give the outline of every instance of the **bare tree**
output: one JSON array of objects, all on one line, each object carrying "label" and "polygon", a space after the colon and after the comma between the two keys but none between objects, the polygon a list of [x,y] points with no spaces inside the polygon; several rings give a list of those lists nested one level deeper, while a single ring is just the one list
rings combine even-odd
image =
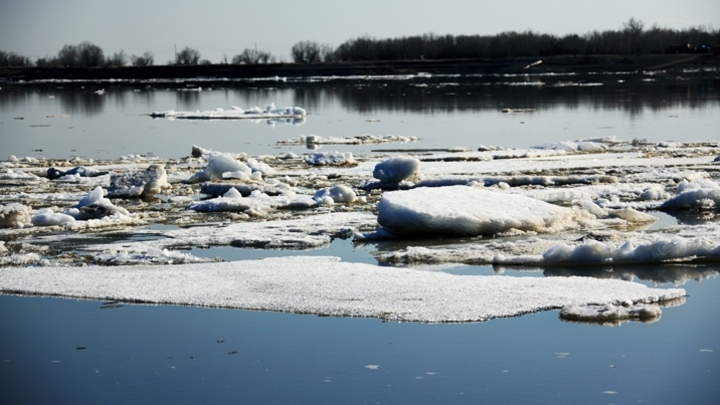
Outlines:
[{"label": "bare tree", "polygon": [[17,54],[13,52],[0,51],[0,66],[17,67],[25,67],[32,66],[32,63],[30,59],[24,56]]},{"label": "bare tree", "polygon": [[119,51],[121,52],[117,52],[112,55],[113,56],[108,56],[106,60],[106,66],[112,66],[121,67],[126,65],[128,60],[127,56],[123,50]]},{"label": "bare tree", "polygon": [[252,64],[271,63],[275,63],[276,59],[272,54],[268,52],[255,49],[245,48],[242,53],[234,56],[232,60],[232,64]]},{"label": "bare tree", "polygon": [[185,47],[185,48],[176,54],[175,60],[174,64],[179,65],[197,65],[200,61],[201,55],[199,51],[195,49],[189,47]]},{"label": "bare tree", "polygon": [[320,46],[317,42],[311,41],[302,41],[295,44],[291,49],[291,54],[294,62],[299,63],[307,63],[320,62],[321,60]]},{"label": "bare tree", "polygon": [[147,51],[141,56],[131,55],[130,59],[133,66],[152,66],[154,63],[154,55],[151,51]]},{"label": "bare tree", "polygon": [[642,32],[645,24],[642,20],[638,20],[633,17],[626,22],[622,24],[625,31],[630,33],[635,36],[639,36]]}]

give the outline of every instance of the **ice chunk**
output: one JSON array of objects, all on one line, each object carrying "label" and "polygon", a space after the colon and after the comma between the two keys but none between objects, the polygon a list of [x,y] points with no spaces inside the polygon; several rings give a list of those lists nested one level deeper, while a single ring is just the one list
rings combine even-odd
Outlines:
[{"label": "ice chunk", "polygon": [[416,235],[421,234],[470,236],[498,234],[512,230],[543,232],[555,232],[579,227],[576,221],[590,218],[586,212],[557,206],[527,197],[462,186],[439,188],[417,188],[412,190],[388,192],[384,194],[378,206],[378,223],[394,235]]},{"label": "ice chunk", "polygon": [[119,214],[123,216],[128,216],[129,212],[124,208],[113,205],[111,201],[104,197],[104,191],[101,186],[97,186],[94,190],[89,193],[77,204],[73,207],[65,211],[64,213],[73,217],[77,220],[83,220],[98,219]]},{"label": "ice chunk", "polygon": [[167,180],[167,173],[162,165],[151,165],[144,171],[111,176],[110,185],[108,188],[108,197],[118,197],[127,198],[145,196],[152,196],[161,192],[163,188],[169,187]]},{"label": "ice chunk", "polygon": [[354,158],[351,152],[335,152],[318,152],[304,156],[304,159],[307,164],[317,166],[323,166],[325,165],[334,166],[353,165],[357,163]]},{"label": "ice chunk", "polygon": [[76,221],[74,217],[66,214],[54,212],[51,210],[44,210],[38,214],[34,215],[31,220],[34,226],[49,226],[62,225],[66,223],[72,222]]},{"label": "ice chunk", "polygon": [[213,152],[208,157],[208,163],[205,169],[194,174],[190,179],[186,180],[190,183],[195,183],[213,180],[223,179],[223,173],[230,173],[234,176],[239,176],[239,173],[243,173],[250,177],[253,171],[248,165],[236,160],[229,155],[223,153]]},{"label": "ice chunk", "polygon": [[660,208],[668,210],[677,209],[706,209],[710,210],[720,208],[720,184],[710,179],[700,178],[691,182],[684,180],[678,184],[676,196],[662,204]]},{"label": "ice chunk", "polygon": [[0,206],[0,228],[23,228],[31,223],[30,208],[22,204],[16,203],[12,203],[4,206]]},{"label": "ice chunk", "polygon": [[406,157],[393,157],[376,165],[373,171],[373,177],[377,179],[382,183],[398,183],[404,180],[408,180],[419,175],[420,171],[420,162],[418,159]]},{"label": "ice chunk", "polygon": [[198,111],[177,111],[171,110],[154,112],[149,115],[154,118],[199,120],[212,119],[258,119],[281,118],[290,118],[303,119],[308,114],[303,108],[297,107],[275,107],[274,103],[270,103],[263,109],[256,106],[246,110],[234,106],[229,110],[218,108],[214,110]]},{"label": "ice chunk", "polygon": [[616,325],[625,320],[641,320],[647,322],[655,321],[661,316],[662,311],[659,305],[653,304],[639,304],[627,306],[615,305],[610,303],[605,305],[589,305],[585,306],[581,305],[567,306],[562,308],[560,312],[560,318],[573,321],[599,323],[609,325]]},{"label": "ice chunk", "polygon": [[357,199],[357,195],[350,187],[342,185],[338,185],[330,188],[324,188],[316,192],[313,198],[316,201],[320,204],[329,205],[335,203],[352,203]]},{"label": "ice chunk", "polygon": [[592,240],[588,240],[581,244],[574,246],[559,244],[548,249],[543,255],[544,262],[552,263],[641,263],[684,260],[694,259],[698,257],[711,258],[720,258],[720,243],[703,238],[684,238],[677,236],[670,237],[658,236],[653,240],[641,242],[628,241],[622,244]]},{"label": "ice chunk", "polygon": [[658,221],[657,217],[638,211],[632,208],[621,208],[623,209],[608,210],[608,217],[613,218],[619,218],[629,222],[635,222],[639,223],[646,222],[653,222]]}]

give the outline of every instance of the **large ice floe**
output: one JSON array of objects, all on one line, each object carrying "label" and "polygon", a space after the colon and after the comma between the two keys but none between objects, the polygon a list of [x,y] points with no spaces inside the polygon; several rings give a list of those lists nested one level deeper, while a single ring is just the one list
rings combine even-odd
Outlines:
[{"label": "large ice floe", "polygon": [[493,191],[463,186],[453,186],[440,188],[417,188],[413,190],[386,192],[378,205],[378,223],[387,231],[396,236],[415,235],[447,235],[464,236],[495,235],[511,231],[558,232],[569,229],[576,229],[584,222],[592,220],[593,216],[583,211],[561,207],[523,196],[505,194]]},{"label": "large ice floe", "polygon": [[196,111],[179,111],[171,110],[154,112],[149,115],[154,118],[176,119],[197,120],[228,119],[271,119],[276,118],[303,119],[308,114],[303,108],[297,107],[277,107],[272,103],[262,108],[256,106],[246,110],[242,108],[234,106],[229,110],[218,108],[214,110]]},{"label": "large ice floe", "polygon": [[[675,285],[718,275],[714,262],[720,262],[719,172],[715,158],[720,152],[719,144],[623,142],[606,137],[541,145],[541,149],[465,148],[450,151],[407,150],[355,156],[348,151],[250,156],[237,151],[210,151],[197,146],[187,158],[165,159],[134,156],[104,161],[15,158],[0,164],[0,291],[140,302],[280,311],[324,315],[372,317],[396,321],[435,322],[472,322],[558,308],[562,320],[615,324],[627,320],[657,320],[662,306],[685,296],[683,289],[649,288],[624,275],[620,268],[643,268],[643,280]],[[497,273],[514,274],[510,269],[543,269],[545,274],[564,277],[461,276],[445,273],[443,266],[492,265]],[[369,259],[381,265],[359,264],[317,254],[336,255],[336,243],[364,245]],[[242,261],[244,249],[284,249],[287,257]],[[212,258],[197,248],[232,248],[241,258]],[[685,266],[687,271],[667,270]]]},{"label": "large ice floe", "polygon": [[686,293],[681,289],[652,289],[640,284],[616,280],[601,280],[589,278],[517,278],[502,276],[479,276],[471,277],[343,262],[333,257],[296,257],[291,257],[223,263],[180,265],[171,267],[146,265],[125,267],[27,267],[3,268],[0,272],[0,289],[35,294],[159,304],[174,304],[273,311],[330,316],[371,317],[390,321],[413,322],[475,322],[570,306],[603,303],[618,305],[625,303],[658,303],[682,298]]}]

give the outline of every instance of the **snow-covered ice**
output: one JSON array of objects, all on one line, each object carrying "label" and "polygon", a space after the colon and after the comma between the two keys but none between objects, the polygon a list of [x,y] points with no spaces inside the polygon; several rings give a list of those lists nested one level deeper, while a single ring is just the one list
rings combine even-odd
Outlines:
[{"label": "snow-covered ice", "polygon": [[570,229],[577,229],[581,223],[594,220],[594,216],[582,211],[557,206],[523,196],[511,195],[466,186],[454,186],[439,188],[417,188],[413,190],[386,192],[378,205],[378,224],[395,236],[418,235],[446,235],[465,236],[494,235],[504,233],[512,230],[538,232],[558,232]]},{"label": "snow-covered ice", "polygon": [[319,166],[335,166],[352,165],[356,163],[352,153],[350,152],[339,152],[318,152],[307,155],[304,156],[304,160],[308,165]]},{"label": "snow-covered ice", "polygon": [[117,197],[128,198],[146,196],[152,196],[161,192],[163,188],[169,187],[167,180],[167,174],[163,165],[150,165],[147,169],[143,171],[111,176],[108,192],[108,197]]},{"label": "snow-covered ice", "polygon": [[580,277],[518,278],[503,276],[463,276],[343,262],[333,257],[292,256],[259,260],[205,264],[184,264],[171,267],[146,265],[123,267],[14,267],[0,269],[0,290],[6,292],[20,291],[35,294],[144,303],[188,305],[273,311],[330,316],[368,317],[401,322],[476,322],[571,306],[594,304],[655,303],[681,298],[687,293],[682,289],[653,289],[640,284],[616,280],[604,280]]},{"label": "snow-covered ice", "polygon": [[373,177],[383,183],[390,184],[412,179],[420,175],[420,160],[413,158],[399,156],[401,157],[394,157],[377,164],[373,171]]},{"label": "snow-covered ice", "polygon": [[17,203],[14,203],[3,206],[0,205],[0,228],[21,228],[27,225],[31,222],[30,212],[30,208],[22,204]]},{"label": "snow-covered ice", "polygon": [[302,119],[308,114],[303,108],[297,107],[275,107],[274,102],[262,108],[256,106],[247,110],[234,106],[229,110],[218,108],[214,110],[196,111],[177,111],[173,110],[152,112],[150,116],[154,118],[179,119],[196,120],[223,119],[261,119],[284,118],[295,118]]}]

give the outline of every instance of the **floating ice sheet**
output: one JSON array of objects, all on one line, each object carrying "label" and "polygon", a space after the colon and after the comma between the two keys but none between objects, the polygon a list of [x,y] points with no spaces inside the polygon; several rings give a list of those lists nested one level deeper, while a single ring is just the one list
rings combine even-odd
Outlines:
[{"label": "floating ice sheet", "polygon": [[297,256],[238,262],[168,266],[90,267],[26,267],[0,268],[0,291],[7,292],[148,303],[202,306],[274,311],[331,316],[369,317],[402,322],[475,322],[565,307],[592,304],[653,303],[685,297],[684,289],[653,289],[637,283],[577,277],[561,278],[516,278],[504,276],[464,276],[344,262],[334,257]]},{"label": "floating ice sheet", "polygon": [[173,110],[154,112],[149,115],[154,118],[179,119],[199,120],[220,119],[262,119],[285,118],[296,118],[300,119],[304,118],[307,114],[305,110],[299,107],[283,107],[279,108],[275,107],[274,102],[262,108],[256,107],[246,110],[234,106],[229,110],[225,110],[219,107],[215,110],[197,111],[177,111]]}]

